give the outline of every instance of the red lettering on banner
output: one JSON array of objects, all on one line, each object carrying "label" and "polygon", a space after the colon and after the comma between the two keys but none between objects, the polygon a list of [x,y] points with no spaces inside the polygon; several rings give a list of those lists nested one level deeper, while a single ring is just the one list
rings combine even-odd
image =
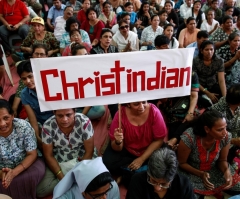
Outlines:
[{"label": "red lettering on banner", "polygon": [[88,77],[87,79],[83,80],[83,78],[78,78],[78,82],[79,88],[80,98],[85,98],[84,86],[88,84],[93,84],[94,82],[94,80],[93,79]]},{"label": "red lettering on banner", "polygon": [[110,79],[114,79],[114,75],[112,74],[108,74],[110,75],[102,75],[101,78],[101,82],[102,88],[109,88],[109,91],[103,91],[102,93],[103,97],[105,95],[111,95],[115,94],[115,84],[112,82],[107,83],[106,80]]},{"label": "red lettering on banner", "polygon": [[137,81],[137,77],[140,76],[141,80],[140,82],[141,84],[141,91],[145,91],[145,71],[137,71],[139,72],[135,72],[131,73],[133,74],[133,92],[137,92],[137,85],[138,85]]},{"label": "red lettering on banner", "polygon": [[118,60],[116,61],[115,62],[115,68],[110,68],[110,71],[115,73],[116,89],[116,94],[120,94],[121,92],[120,76],[120,72],[121,72],[125,71],[125,67],[120,67],[120,61]]},{"label": "red lettering on banner", "polygon": [[45,101],[55,101],[62,100],[62,96],[61,93],[56,93],[56,96],[50,96],[48,84],[47,77],[47,75],[52,75],[54,77],[59,77],[58,72],[58,70],[57,69],[54,69],[50,70],[40,71],[40,75],[42,80],[43,90],[45,98]]},{"label": "red lettering on banner", "polygon": [[65,71],[60,71],[62,81],[62,85],[63,89],[64,100],[68,100],[69,99],[68,96],[68,89],[69,87],[73,87],[74,89],[75,100],[76,99],[80,98],[79,97],[78,88],[78,84],[77,82],[69,83],[66,82],[66,78]]},{"label": "red lettering on banner", "polygon": [[[171,88],[175,88],[185,86],[189,86],[190,82],[191,72],[191,67],[179,68],[169,68],[161,65],[161,61],[156,61],[155,71],[155,75],[152,77],[147,77],[147,71],[134,71],[130,68],[126,69],[120,66],[120,62],[118,59],[115,63],[115,67],[110,68],[110,73],[101,75],[101,71],[94,71],[92,77],[87,77],[84,79],[83,77],[79,77],[76,82],[66,82],[66,71],[60,71],[60,77],[57,69],[48,70],[40,71],[41,75],[45,101],[55,101],[62,100],[62,94],[65,101],[69,99],[69,94],[68,89],[72,87],[74,92],[74,99],[85,98],[85,90],[87,85],[91,87],[96,96],[105,96],[117,94],[121,94],[121,77],[125,75],[126,81],[126,89],[127,93],[135,92],[140,91],[147,91],[159,89]],[[56,77],[61,78],[62,86],[62,93],[58,93],[54,96],[50,96],[49,91],[47,75],[48,76],[52,75],[55,79]],[[140,88],[137,86],[140,85]]]}]

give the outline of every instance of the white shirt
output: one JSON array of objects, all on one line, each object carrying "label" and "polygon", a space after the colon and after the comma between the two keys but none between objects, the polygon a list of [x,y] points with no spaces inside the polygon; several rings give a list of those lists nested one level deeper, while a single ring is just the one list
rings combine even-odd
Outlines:
[{"label": "white shirt", "polygon": [[219,22],[214,19],[213,20],[212,26],[211,24],[210,26],[207,22],[207,20],[204,20],[201,25],[200,29],[202,30],[206,30],[208,32],[212,31],[217,23],[219,26]]},{"label": "white shirt", "polygon": [[191,8],[192,8],[193,4],[191,4],[191,7],[190,7],[188,7],[186,3],[185,3],[181,5],[180,8],[180,16],[184,18],[185,18],[185,14],[190,10],[191,10]]},{"label": "white shirt", "polygon": [[174,37],[173,36],[173,41],[171,40],[169,44],[169,49],[175,49],[179,47],[179,43],[177,39]]},{"label": "white shirt", "polygon": [[66,31],[65,29],[66,21],[63,17],[64,16],[60,16],[56,18],[55,22],[54,35],[58,41],[60,41],[63,33],[67,32]]},{"label": "white shirt", "polygon": [[[185,15],[185,19],[189,19],[187,18],[192,17],[192,9],[190,9],[190,11],[189,9]],[[205,13],[202,13],[202,20],[205,20]],[[195,20],[197,16],[194,14],[194,15]]]}]

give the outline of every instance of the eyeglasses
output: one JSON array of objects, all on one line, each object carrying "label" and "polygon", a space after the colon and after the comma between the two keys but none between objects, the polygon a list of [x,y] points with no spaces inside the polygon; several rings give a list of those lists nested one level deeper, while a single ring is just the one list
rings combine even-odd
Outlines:
[{"label": "eyeglasses", "polygon": [[43,53],[39,53],[35,52],[37,53],[32,53],[37,57],[45,57],[47,55]]},{"label": "eyeglasses", "polygon": [[95,195],[90,195],[92,194],[88,193],[91,197],[93,199],[101,199],[104,195],[108,195],[107,194],[113,187],[113,186],[110,182],[110,188],[106,191],[103,193]]},{"label": "eyeglasses", "polygon": [[126,26],[122,26],[118,29],[125,30],[123,29],[128,29],[129,27],[129,25],[124,25]]},{"label": "eyeglasses", "polygon": [[150,185],[155,186],[159,186],[160,188],[167,189],[170,187],[170,184],[166,183],[163,183],[151,182],[151,179],[149,175],[147,175],[147,181]]}]

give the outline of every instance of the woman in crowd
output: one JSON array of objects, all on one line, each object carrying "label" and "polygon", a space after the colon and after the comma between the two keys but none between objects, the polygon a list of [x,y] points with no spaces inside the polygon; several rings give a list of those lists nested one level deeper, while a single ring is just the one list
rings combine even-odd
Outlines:
[{"label": "woman in crowd", "polygon": [[169,48],[170,49],[175,49],[179,47],[179,43],[177,39],[174,37],[173,36],[174,30],[174,26],[171,24],[166,24],[163,29],[163,34],[168,37],[170,41]]},{"label": "woman in crowd", "polygon": [[157,2],[156,0],[150,0],[150,11],[154,14],[158,14],[160,10],[160,6]]},{"label": "woman in crowd", "polygon": [[99,44],[96,46],[95,46],[92,48],[90,53],[92,54],[96,54],[113,53],[117,53],[118,51],[117,47],[112,45],[111,45],[113,34],[111,30],[106,28],[101,31],[100,40]]},{"label": "woman in crowd", "polygon": [[224,60],[225,73],[228,74],[230,73],[232,67],[240,57],[240,52],[238,52],[240,48],[240,33],[237,32],[231,33],[228,38],[228,43],[220,48],[216,54]]},{"label": "woman in crowd", "polygon": [[190,179],[193,186],[196,197],[197,198],[201,195],[220,195],[222,190],[230,189],[237,192],[234,192],[239,194],[240,188],[240,177],[228,163],[227,158],[228,153],[232,136],[226,130],[226,121],[222,114],[216,110],[212,110],[203,113],[198,119],[192,128],[187,129],[181,137],[181,140],[178,147],[178,151],[182,153],[178,153],[178,157],[179,165],[181,169],[181,173],[185,175]]},{"label": "woman in crowd", "polygon": [[194,1],[194,3],[192,9],[187,12],[185,16],[185,20],[186,20],[190,17],[194,17],[196,21],[196,26],[199,30],[200,28],[202,23],[205,19],[205,15],[201,10],[201,1],[199,0],[198,0]]},{"label": "woman in crowd", "polygon": [[91,42],[89,36],[87,32],[81,29],[79,29],[80,26],[78,21],[73,17],[69,18],[66,22],[66,26],[65,28],[66,32],[62,34],[62,37],[60,41],[60,53],[62,53],[66,46],[69,45],[70,45],[71,41],[70,39],[69,32],[72,30],[78,29],[80,33],[82,39],[82,43],[83,42],[90,44],[91,44]]},{"label": "woman in crowd", "polygon": [[64,50],[62,54],[62,56],[69,56],[73,55],[71,53],[71,45],[72,44],[75,43],[82,45],[87,49],[87,53],[90,53],[91,48],[92,48],[90,44],[83,42],[81,36],[79,32],[79,30],[75,29],[76,30],[71,30],[69,34],[70,36],[71,44],[70,45],[67,46]]},{"label": "woman in crowd", "polygon": [[46,163],[48,166],[46,169],[45,175],[39,185],[37,189],[37,197],[44,197],[52,193],[54,188],[57,184],[64,176],[67,172],[73,168],[77,163],[79,161],[90,159],[97,156],[96,150],[94,150],[94,144],[93,135],[94,131],[91,122],[89,118],[82,114],[75,112],[75,109],[62,109],[54,111],[54,115],[47,120],[43,125],[41,136],[42,136],[43,147],[43,151]]},{"label": "woman in crowd", "polygon": [[141,36],[143,29],[149,26],[150,24],[151,26],[151,17],[153,14],[150,10],[150,5],[148,1],[144,1],[141,5],[140,9],[137,14],[137,16],[138,22],[137,20],[136,25],[138,29],[138,34],[140,40]]},{"label": "woman in crowd", "polygon": [[72,56],[75,56],[88,55],[88,53],[85,47],[77,43],[75,45],[75,43],[71,45],[71,52]]},{"label": "woman in crowd", "polygon": [[135,174],[132,178],[129,186],[127,194],[126,199],[144,199],[149,198],[162,199],[160,198],[169,199],[177,198],[180,199],[194,199],[194,192],[189,180],[184,176],[177,174],[178,163],[175,152],[163,145],[163,147],[153,152],[149,159],[147,171]]},{"label": "woman in crowd", "polygon": [[171,23],[172,25],[173,23],[174,29],[175,31],[178,28],[179,24],[179,19],[176,12],[175,11],[173,7],[173,3],[170,1],[166,1],[164,5],[164,10],[166,10],[168,15],[167,21]]},{"label": "woman in crowd", "polygon": [[[210,109],[212,110],[216,110],[222,113],[224,117],[226,120],[227,125],[227,129],[232,135],[231,143],[232,145],[229,151],[228,156],[228,162],[232,164],[233,167],[232,161],[236,155],[236,151],[240,148],[240,134],[239,130],[240,126],[240,122],[239,118],[240,114],[240,84],[234,84],[228,89],[226,97],[222,97],[219,101],[219,102],[213,105]],[[240,167],[238,165],[237,170],[240,171]]]},{"label": "woman in crowd", "polygon": [[[110,128],[110,143],[104,153],[103,157],[103,161],[106,166],[112,174],[123,175],[124,179],[128,183],[132,173],[137,170],[145,168],[147,164],[149,158],[153,151],[161,147],[163,142],[163,140],[167,133],[167,130],[162,116],[160,112],[156,106],[145,101],[138,102],[128,103],[120,108],[121,113],[119,116],[119,110],[115,115]],[[121,125],[119,128],[119,117],[121,117]]]},{"label": "woman in crowd", "polygon": [[83,0],[82,3],[83,3],[82,5],[82,9],[80,10],[79,11],[77,15],[77,19],[80,23],[81,24],[86,20],[87,20],[86,12],[88,8],[89,9],[91,5],[91,1],[89,0]]},{"label": "woman in crowd", "polygon": [[28,11],[25,5],[22,1],[14,0],[2,0],[0,3],[0,19],[1,23],[0,30],[0,39],[1,37],[3,47],[6,53],[6,55],[10,55],[11,51],[11,48],[8,42],[9,41],[8,37],[12,34],[17,34],[23,39],[25,39],[27,35],[29,30],[29,26],[26,24],[30,19]]},{"label": "woman in crowd", "polygon": [[21,50],[31,55],[32,53],[32,45],[37,43],[41,43],[45,44],[48,48],[48,56],[56,56],[56,55],[59,51],[59,43],[55,37],[53,33],[46,31],[45,30],[44,22],[42,18],[38,17],[36,17],[31,20],[31,23],[33,27],[33,31],[28,33],[27,37],[26,37],[21,45]]},{"label": "woman in crowd", "polygon": [[[19,85],[15,95],[13,103],[12,108],[14,112],[14,116],[17,117],[17,116],[22,119],[26,119],[26,116],[25,109],[22,109],[21,99],[20,97],[22,90],[26,87],[21,79],[19,82]],[[32,58],[44,58],[48,57],[48,50],[46,45],[45,44],[41,44],[37,43],[32,46]]]},{"label": "woman in crowd", "polygon": [[97,13],[95,9],[91,8],[89,8],[86,13],[87,17],[88,20],[83,22],[82,26],[81,24],[81,29],[85,30],[88,34],[90,38],[92,45],[92,46],[97,45],[99,41],[102,28],[104,28],[104,23],[100,20],[97,17]]},{"label": "woman in crowd", "polygon": [[157,15],[152,15],[151,20],[151,25],[145,28],[142,33],[140,42],[141,46],[141,50],[151,50],[155,48],[154,43],[154,41],[157,35],[161,35],[163,32],[163,27],[162,29],[159,25],[159,16]]},{"label": "woman in crowd", "polygon": [[119,27],[119,31],[113,36],[112,44],[118,48],[119,52],[123,52],[138,51],[139,49],[139,42],[137,34],[129,30],[129,24],[127,21],[123,20],[122,20],[118,22]]},{"label": "woman in crowd", "polygon": [[186,28],[182,29],[179,36],[179,47],[182,48],[187,48],[185,47],[192,43],[196,41],[197,39],[197,34],[200,30],[196,28],[196,19],[193,17],[189,17],[186,21]]},{"label": "woman in crowd", "polygon": [[99,0],[95,1],[97,2],[96,6],[94,8],[96,11],[98,17],[102,12],[103,14],[103,3],[107,1],[105,0]]},{"label": "woman in crowd", "polygon": [[222,22],[223,22],[221,27],[217,27],[219,28],[211,35],[209,39],[214,42],[216,49],[218,49],[223,46],[228,42],[228,38],[231,33],[239,31],[237,29],[233,27],[233,18],[231,16],[227,15],[225,17],[224,15]]},{"label": "woman in crowd", "polygon": [[226,87],[224,75],[224,69],[223,60],[215,54],[214,46],[213,42],[212,42],[208,40],[207,41],[203,41],[201,45],[200,46],[199,52],[199,56],[194,58],[193,61],[193,71],[196,72],[199,78],[200,88],[199,99],[200,97],[202,102],[202,95],[206,95],[211,101],[212,103],[216,103],[221,96],[226,96]]},{"label": "woman in crowd", "polygon": [[219,22],[214,19],[215,17],[215,11],[211,9],[209,10],[208,10],[206,14],[207,16],[206,15],[206,20],[203,21],[200,28],[202,30],[206,30],[209,34],[210,36],[219,26]]},{"label": "woman in crowd", "polygon": [[[137,30],[135,26],[134,28],[134,25],[130,24],[130,17],[131,17],[130,13],[126,12],[123,12],[120,16],[120,20],[124,20],[128,22],[130,28],[130,32],[131,31],[137,34]],[[111,30],[112,30],[113,34],[115,34],[118,30],[119,32],[119,27],[118,22],[117,24],[113,26]]]},{"label": "woman in crowd", "polygon": [[0,121],[1,119],[0,138],[1,145],[0,152],[0,193],[8,195],[14,198],[20,198],[29,199],[36,198],[36,188],[38,184],[43,177],[45,172],[45,164],[41,159],[37,159],[37,152],[36,150],[37,146],[35,134],[34,130],[29,123],[24,120],[14,118],[13,111],[10,106],[6,100],[0,99]]},{"label": "woman in crowd", "polygon": [[103,13],[100,14],[98,18],[105,24],[105,28],[109,28],[111,29],[117,22],[117,17],[115,13],[116,12],[111,11],[111,4],[107,1],[103,3]]},{"label": "woman in crowd", "polygon": [[71,6],[72,7],[74,11],[73,12],[74,17],[76,17],[79,11],[82,7],[82,3],[80,1],[74,0],[70,0],[66,2],[66,6]]}]

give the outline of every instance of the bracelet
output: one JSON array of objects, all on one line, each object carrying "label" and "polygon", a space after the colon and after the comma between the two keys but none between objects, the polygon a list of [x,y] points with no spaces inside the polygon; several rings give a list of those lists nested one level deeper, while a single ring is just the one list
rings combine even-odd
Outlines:
[{"label": "bracelet", "polygon": [[193,115],[193,113],[189,112],[187,114]]},{"label": "bracelet", "polygon": [[208,89],[206,88],[205,88],[201,91],[204,92]]},{"label": "bracelet", "polygon": [[61,172],[62,174],[61,168],[55,175],[57,177]]},{"label": "bracelet", "polygon": [[20,162],[20,166],[21,164],[25,171],[26,169],[26,167],[21,163]]},{"label": "bracelet", "polygon": [[122,141],[118,143],[115,139],[115,144],[117,145],[121,145],[123,141]]}]

